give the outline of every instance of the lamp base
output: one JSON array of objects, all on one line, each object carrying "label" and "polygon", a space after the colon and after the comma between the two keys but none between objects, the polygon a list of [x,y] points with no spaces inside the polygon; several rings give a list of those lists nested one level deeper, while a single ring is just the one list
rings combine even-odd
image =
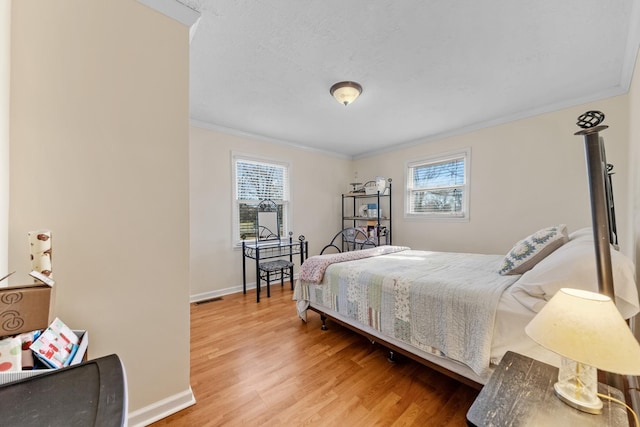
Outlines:
[{"label": "lamp base", "polygon": [[603,403],[596,395],[592,400],[587,400],[576,398],[575,390],[571,387],[567,387],[567,384],[562,384],[558,382],[554,384],[554,390],[557,397],[566,404],[578,410],[592,414],[602,414]]},{"label": "lamp base", "polygon": [[581,363],[562,356],[558,376],[558,381],[554,385],[555,394],[566,404],[581,411],[593,414],[600,414],[602,411],[603,404],[597,395],[597,371],[595,367]]}]

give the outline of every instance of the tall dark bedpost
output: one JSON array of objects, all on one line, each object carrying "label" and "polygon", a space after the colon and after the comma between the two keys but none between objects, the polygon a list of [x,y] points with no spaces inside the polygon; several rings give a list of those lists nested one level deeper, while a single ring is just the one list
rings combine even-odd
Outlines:
[{"label": "tall dark bedpost", "polygon": [[[615,302],[610,246],[611,242],[611,224],[609,216],[610,212],[609,204],[610,200],[606,190],[607,166],[603,140],[599,137],[599,132],[609,127],[605,125],[600,125],[604,119],[604,113],[597,111],[589,111],[578,117],[577,125],[583,129],[574,134],[584,136],[587,169],[591,203],[592,219],[592,224],[594,239],[599,292],[609,297]],[[610,385],[624,391],[625,385],[622,376],[609,372],[605,372],[605,382]]]},{"label": "tall dark bedpost", "polygon": [[603,143],[598,133],[609,126],[599,124],[604,120],[604,114],[598,111],[588,111],[579,117],[577,125],[583,129],[574,134],[584,136],[585,149],[592,215],[592,225],[594,236],[598,284],[600,293],[608,296],[615,302],[610,247],[610,230],[609,213],[605,179],[607,174],[607,168]]}]

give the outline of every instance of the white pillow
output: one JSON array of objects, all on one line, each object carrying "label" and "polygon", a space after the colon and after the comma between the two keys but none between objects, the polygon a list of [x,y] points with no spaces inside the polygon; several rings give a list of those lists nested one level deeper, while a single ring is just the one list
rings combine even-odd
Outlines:
[{"label": "white pillow", "polygon": [[577,240],[589,240],[593,242],[593,229],[590,227],[585,227],[587,228],[582,228],[575,231],[569,234],[569,239],[570,241]]},{"label": "white pillow", "polygon": [[[539,312],[546,303],[559,289],[565,287],[582,289],[598,293],[598,281],[596,267],[595,248],[593,239],[577,238],[565,244],[541,261],[532,269],[523,274],[511,287],[510,291],[521,304],[535,312]],[[626,256],[611,248],[611,259],[616,305],[626,320],[639,312],[638,294],[635,282],[635,268],[633,262]]]},{"label": "white pillow", "polygon": [[539,262],[569,240],[566,224],[559,224],[561,225],[544,228],[517,242],[505,257],[498,274],[505,275],[522,274],[534,267]]}]

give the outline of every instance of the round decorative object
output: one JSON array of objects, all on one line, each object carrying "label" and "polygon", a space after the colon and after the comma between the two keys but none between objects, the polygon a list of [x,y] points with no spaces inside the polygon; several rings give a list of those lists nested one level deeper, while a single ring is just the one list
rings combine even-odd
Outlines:
[{"label": "round decorative object", "polygon": [[581,128],[586,129],[594,127],[602,123],[605,117],[604,113],[598,111],[592,110],[586,112],[578,117],[577,125]]}]

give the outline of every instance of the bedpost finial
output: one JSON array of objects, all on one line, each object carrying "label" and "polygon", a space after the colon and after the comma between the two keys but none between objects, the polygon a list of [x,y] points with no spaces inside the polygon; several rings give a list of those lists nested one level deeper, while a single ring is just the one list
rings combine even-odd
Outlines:
[{"label": "bedpost finial", "polygon": [[597,126],[603,122],[605,117],[604,113],[595,110],[591,110],[586,112],[578,117],[577,126],[583,129],[588,129]]}]

